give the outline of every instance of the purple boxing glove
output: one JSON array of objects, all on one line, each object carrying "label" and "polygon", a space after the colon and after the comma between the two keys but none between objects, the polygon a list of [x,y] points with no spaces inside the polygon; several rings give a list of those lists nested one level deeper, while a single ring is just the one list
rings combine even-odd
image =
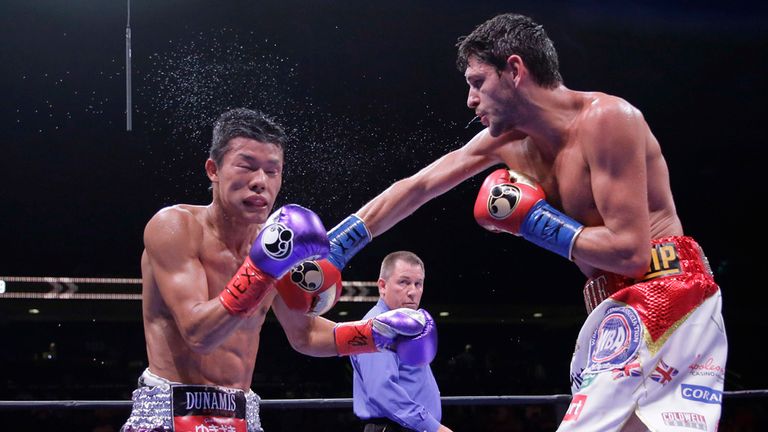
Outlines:
[{"label": "purple boxing glove", "polygon": [[301,206],[293,204],[288,204],[273,212],[267,220],[252,247],[249,254],[252,261],[259,269],[275,278],[279,278],[297,265],[306,260],[314,260],[326,258],[329,252],[329,243],[325,229],[319,217],[312,211]]},{"label": "purple boxing glove", "polygon": [[286,205],[273,213],[268,219],[253,244],[248,257],[222,291],[219,296],[222,304],[231,315],[249,315],[255,311],[265,296],[276,284],[278,279],[298,264],[306,260],[325,258],[329,252],[329,244],[325,229],[318,216],[310,210],[297,205]]},{"label": "purple boxing glove", "polygon": [[420,366],[428,364],[434,359],[437,349],[437,335],[434,320],[424,309],[416,310],[405,308],[398,308],[381,314],[369,320],[337,324],[334,330],[337,349],[340,355],[354,355],[385,350],[395,351],[402,363],[413,366]]},{"label": "purple boxing glove", "polygon": [[424,319],[424,324],[420,332],[415,336],[411,338],[401,338],[396,341],[395,350],[401,362],[405,364],[417,366],[426,365],[430,363],[434,359],[437,349],[437,332],[434,320],[428,312],[424,309],[420,309],[416,312],[422,312]]}]

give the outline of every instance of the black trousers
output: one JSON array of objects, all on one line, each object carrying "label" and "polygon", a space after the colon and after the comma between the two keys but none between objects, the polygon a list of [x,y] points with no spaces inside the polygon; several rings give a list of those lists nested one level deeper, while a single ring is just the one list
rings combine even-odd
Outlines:
[{"label": "black trousers", "polygon": [[365,424],[363,432],[414,432],[414,430],[409,428],[404,427],[393,421],[387,418],[372,418],[362,420]]}]

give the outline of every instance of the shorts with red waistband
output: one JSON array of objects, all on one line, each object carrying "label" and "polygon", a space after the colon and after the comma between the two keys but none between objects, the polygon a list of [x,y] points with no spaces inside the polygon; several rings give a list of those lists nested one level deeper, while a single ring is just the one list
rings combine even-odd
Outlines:
[{"label": "shorts with red waistband", "polygon": [[641,279],[635,280],[619,275],[605,272],[589,280],[584,286],[584,295],[587,311],[591,312],[603,301],[609,297],[615,300],[632,306],[641,317],[653,340],[659,339],[672,326],[688,313],[717,291],[718,287],[713,278],[709,263],[701,248],[692,238],[684,236],[672,236],[653,240],[651,244],[651,263],[648,270]]},{"label": "shorts with red waistband", "polygon": [[721,292],[713,278],[705,256],[696,242],[688,237],[667,237],[654,240],[651,245],[652,262],[648,271],[642,279],[634,280],[606,272],[588,281],[584,292],[589,314],[579,334],[571,363],[572,401],[559,427],[558,432],[650,430],[696,430],[713,432],[717,430],[720,416],[727,348],[727,340],[721,312]]}]

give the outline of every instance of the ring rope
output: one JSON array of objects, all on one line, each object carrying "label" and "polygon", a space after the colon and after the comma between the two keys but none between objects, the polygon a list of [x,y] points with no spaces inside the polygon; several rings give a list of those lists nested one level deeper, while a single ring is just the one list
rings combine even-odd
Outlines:
[{"label": "ring rope", "polygon": [[[480,406],[507,405],[545,404],[549,405],[569,403],[572,395],[564,394],[556,394],[552,395],[510,395],[488,396],[441,396],[442,405],[449,406],[473,405]],[[42,409],[88,409],[111,408],[132,408],[133,401],[127,400],[56,400],[14,401],[6,400],[0,402],[0,410],[27,409],[25,408]],[[260,407],[277,408],[352,408],[352,398],[320,398],[318,399],[269,399],[260,401]],[[723,396],[728,399],[736,399],[768,397],[768,389],[756,389],[754,390],[724,391]]]},{"label": "ring rope", "polygon": [[[63,284],[71,283],[78,284],[134,284],[141,285],[142,278],[114,278],[92,277],[66,277],[44,276],[0,276],[0,281],[22,283],[45,283],[54,284],[58,283]],[[343,281],[343,286],[366,287],[374,287],[378,285],[375,281]]]},{"label": "ring rope", "polygon": [[[118,300],[139,301],[143,298],[139,292],[79,292],[78,284],[117,285],[137,285],[140,292],[142,282],[142,278],[114,278],[92,277],[66,277],[44,276],[0,276],[0,299],[34,299],[57,300]],[[343,292],[338,300],[342,302],[375,302],[379,300],[379,295],[367,295],[372,292],[377,294],[377,283],[373,281],[342,281]],[[51,286],[48,292],[22,290],[16,290],[10,291],[6,288],[8,283],[37,284],[46,284]]]}]

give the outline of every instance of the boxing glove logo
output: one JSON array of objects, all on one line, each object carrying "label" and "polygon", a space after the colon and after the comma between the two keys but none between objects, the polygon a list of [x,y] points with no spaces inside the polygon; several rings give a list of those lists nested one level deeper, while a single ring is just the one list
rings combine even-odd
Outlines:
[{"label": "boxing glove logo", "polygon": [[313,261],[305,261],[292,269],[290,275],[291,281],[302,289],[308,292],[313,292],[317,290],[322,286],[324,277],[321,269],[317,262]]},{"label": "boxing glove logo", "polygon": [[262,249],[270,258],[277,260],[284,260],[291,254],[293,247],[293,240],[294,234],[291,229],[280,223],[274,223],[264,228],[265,232],[261,237]]},{"label": "boxing glove logo", "polygon": [[517,186],[510,184],[499,184],[491,188],[488,199],[487,208],[491,217],[498,220],[503,220],[513,213],[520,201],[521,191]]}]

